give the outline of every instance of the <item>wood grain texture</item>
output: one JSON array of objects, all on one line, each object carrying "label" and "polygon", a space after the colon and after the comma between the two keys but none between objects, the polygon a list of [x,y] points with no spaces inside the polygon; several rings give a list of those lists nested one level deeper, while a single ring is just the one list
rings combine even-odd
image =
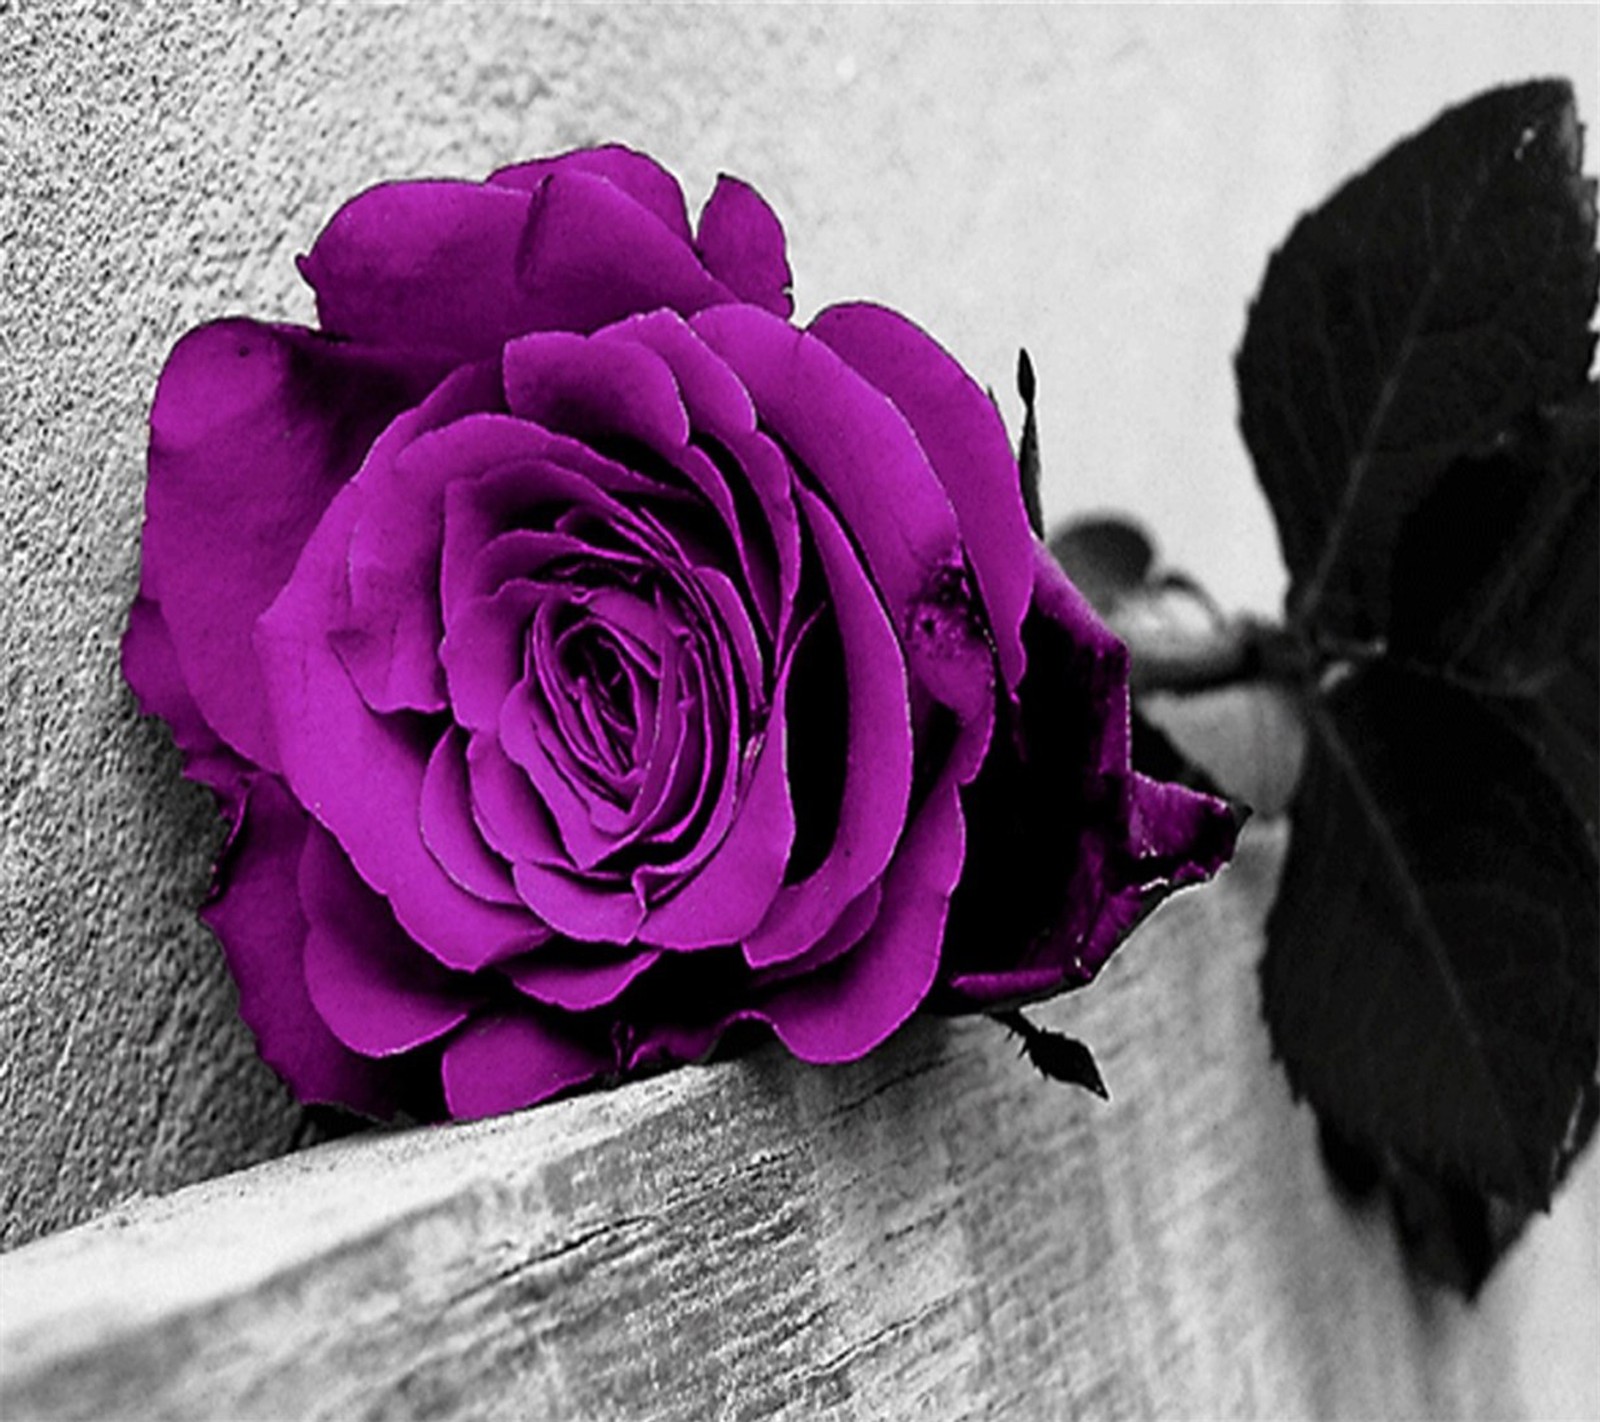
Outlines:
[{"label": "wood grain texture", "polygon": [[774,1051],[476,1125],[351,1138],[148,1201],[0,1258],[0,1416],[21,1418],[776,1417],[1533,1417],[1594,1415],[1600,1401],[1582,1341],[1600,1312],[1593,1159],[1471,1310],[1404,1277],[1381,1208],[1351,1213],[1331,1196],[1316,1157],[1310,1113],[1291,1104],[1257,1016],[1261,916],[1283,852],[1282,828],[1257,826],[1220,884],[1169,903],[1091,990],[1040,1015],[1093,1041],[1115,1096],[1110,1106],[1037,1079],[990,1023],[920,1021],[867,1062],[833,1071],[801,1067]]}]

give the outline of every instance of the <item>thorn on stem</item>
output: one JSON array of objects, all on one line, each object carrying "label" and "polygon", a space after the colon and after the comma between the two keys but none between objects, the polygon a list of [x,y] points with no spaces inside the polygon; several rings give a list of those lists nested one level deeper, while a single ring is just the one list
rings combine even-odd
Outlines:
[{"label": "thorn on stem", "polygon": [[1090,1049],[1082,1042],[1065,1034],[1041,1028],[1026,1019],[1019,1010],[991,1014],[994,1020],[1021,1038],[1023,1052],[1045,1078],[1079,1087],[1109,1101],[1110,1096]]}]

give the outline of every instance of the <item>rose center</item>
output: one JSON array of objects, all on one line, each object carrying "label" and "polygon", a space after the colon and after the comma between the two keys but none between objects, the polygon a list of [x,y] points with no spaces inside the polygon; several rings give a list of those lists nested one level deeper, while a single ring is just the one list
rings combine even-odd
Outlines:
[{"label": "rose center", "polygon": [[571,715],[570,727],[612,774],[625,775],[635,768],[640,727],[638,669],[627,661],[613,634],[604,628],[584,623],[563,639],[560,650],[563,690]]}]

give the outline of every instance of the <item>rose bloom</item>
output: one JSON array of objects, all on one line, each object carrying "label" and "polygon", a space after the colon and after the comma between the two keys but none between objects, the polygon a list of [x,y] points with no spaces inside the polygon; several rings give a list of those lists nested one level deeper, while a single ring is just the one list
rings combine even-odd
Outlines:
[{"label": "rose bloom", "polygon": [[170,354],[152,408],[141,584],[123,647],[124,671],[143,708],[170,723],[189,775],[212,788],[232,829],[204,917],[222,943],[262,1054],[301,1099],[385,1114],[485,1116],[588,1083],[704,1058],[736,1023],[763,1024],[799,1059],[828,1063],[861,1057],[922,1007],[952,1012],[1010,1006],[1086,983],[1163,891],[1217,870],[1234,842],[1227,806],[1130,771],[1126,656],[1028,529],[1015,460],[994,405],[941,347],[903,317],[873,305],[836,306],[796,329],[781,225],[750,186],[722,177],[692,230],[677,181],[643,154],[609,146],[507,168],[484,182],[410,182],[374,187],[342,208],[300,265],[316,293],[320,330],[225,319],[190,332]]}]

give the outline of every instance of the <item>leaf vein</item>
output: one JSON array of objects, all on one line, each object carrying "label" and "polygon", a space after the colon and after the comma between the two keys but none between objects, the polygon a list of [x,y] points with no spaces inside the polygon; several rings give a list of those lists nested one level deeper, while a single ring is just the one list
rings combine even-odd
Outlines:
[{"label": "leaf vein", "polygon": [[1338,730],[1328,710],[1318,700],[1308,703],[1311,725],[1342,775],[1372,834],[1382,862],[1402,898],[1405,910],[1429,954],[1429,961],[1444,988],[1450,1010],[1467,1044],[1468,1057],[1485,1084],[1485,1097],[1490,1103],[1498,1127],[1521,1169],[1522,1164],[1514,1124],[1498,1088],[1495,1074],[1487,1067],[1484,1042],[1454,974],[1445,941],[1413,877],[1411,864],[1383,807],[1366,780],[1355,757]]}]

